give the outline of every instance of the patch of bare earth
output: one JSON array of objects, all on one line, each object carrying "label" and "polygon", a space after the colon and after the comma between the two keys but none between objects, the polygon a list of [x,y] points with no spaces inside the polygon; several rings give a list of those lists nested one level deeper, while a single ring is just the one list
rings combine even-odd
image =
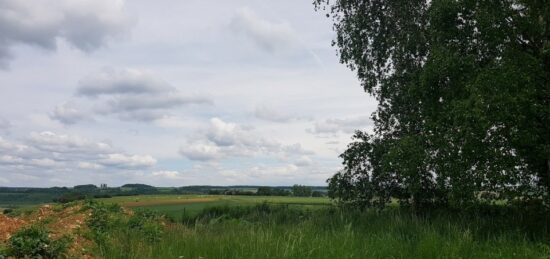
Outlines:
[{"label": "patch of bare earth", "polygon": [[64,236],[70,236],[73,240],[68,252],[69,258],[93,258],[89,249],[93,244],[91,241],[83,237],[82,233],[86,232],[86,221],[90,211],[83,210],[81,205],[76,205],[64,208],[55,209],[52,205],[44,205],[31,214],[19,217],[11,217],[4,215],[0,215],[0,243],[5,243],[10,239],[11,235],[21,228],[33,224],[43,224],[50,231],[50,237],[54,240],[58,239]]},{"label": "patch of bare earth", "polygon": [[20,228],[26,225],[27,225],[28,222],[22,219],[18,218],[14,218],[6,216],[7,215],[0,214],[0,243],[4,243],[5,242],[10,238],[12,234],[18,230]]}]

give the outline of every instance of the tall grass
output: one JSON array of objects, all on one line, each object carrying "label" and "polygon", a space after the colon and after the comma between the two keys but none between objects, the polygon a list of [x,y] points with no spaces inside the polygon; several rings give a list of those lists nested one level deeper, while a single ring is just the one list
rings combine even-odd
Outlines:
[{"label": "tall grass", "polygon": [[398,209],[392,209],[380,212],[374,211],[351,211],[332,208],[309,211],[286,206],[276,206],[264,204],[252,207],[218,207],[206,209],[198,215],[186,218],[182,222],[170,223],[159,241],[151,242],[136,232],[125,228],[121,228],[113,232],[110,245],[101,248],[104,258],[550,258],[550,249],[549,222],[545,215],[525,217],[521,212],[492,213],[453,213],[446,211],[423,215],[419,215]]}]

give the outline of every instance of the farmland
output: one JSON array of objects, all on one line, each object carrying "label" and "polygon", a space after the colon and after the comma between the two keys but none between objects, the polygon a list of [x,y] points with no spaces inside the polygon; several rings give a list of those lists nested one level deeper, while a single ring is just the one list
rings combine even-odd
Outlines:
[{"label": "farmland", "polygon": [[[23,214],[17,222],[43,224],[53,233],[59,233],[60,229],[54,223],[62,221],[68,226],[75,226],[71,219],[78,218],[78,228],[63,230],[79,241],[67,250],[74,255],[75,251],[86,251],[85,256],[101,258],[465,258],[547,258],[550,253],[550,226],[546,214],[529,214],[498,205],[483,213],[478,210],[452,213],[445,210],[422,214],[411,213],[405,209],[393,206],[382,211],[372,210],[361,211],[336,207],[327,197],[232,196],[226,195],[139,195],[97,199],[60,205],[53,204]],[[14,221],[19,217],[14,213]]]},{"label": "farmland", "polygon": [[502,207],[492,208],[496,211],[484,213],[472,213],[441,211],[427,214],[415,215],[404,209],[392,207],[382,211],[371,210],[363,211],[339,209],[326,198],[296,197],[274,197],[178,195],[156,196],[124,197],[103,200],[108,203],[118,203],[125,207],[130,207],[137,211],[152,210],[168,216],[169,222],[154,242],[150,241],[155,232],[137,233],[121,228],[112,229],[113,242],[102,247],[99,252],[103,258],[188,258],[465,258],[546,258],[550,252],[548,223],[539,224],[545,216],[527,216],[518,211],[509,211]]},{"label": "farmland", "polygon": [[331,204],[330,200],[325,197],[288,197],[266,196],[236,196],[214,195],[145,195],[141,196],[119,197],[104,199],[97,199],[108,204],[112,204],[117,203],[124,207],[139,209],[147,209],[158,212],[174,219],[180,219],[184,212],[189,216],[193,216],[206,208],[221,206],[252,206],[256,204],[263,203],[278,205],[287,205],[293,207],[298,207],[306,209],[313,209],[325,207]]}]

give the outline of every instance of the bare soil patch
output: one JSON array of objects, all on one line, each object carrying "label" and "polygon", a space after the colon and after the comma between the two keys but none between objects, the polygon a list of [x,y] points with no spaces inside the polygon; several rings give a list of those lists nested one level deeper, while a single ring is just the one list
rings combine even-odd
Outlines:
[{"label": "bare soil patch", "polygon": [[47,228],[50,233],[50,237],[54,240],[58,239],[64,236],[69,236],[74,240],[68,252],[69,258],[94,258],[89,252],[93,242],[83,237],[82,234],[86,229],[86,221],[89,215],[89,210],[82,210],[82,205],[76,205],[64,208],[55,208],[50,205],[44,205],[32,213],[27,215],[23,215],[18,217],[12,217],[5,215],[0,215],[0,244],[8,242],[10,237],[17,231],[22,228],[34,224],[42,224]]}]

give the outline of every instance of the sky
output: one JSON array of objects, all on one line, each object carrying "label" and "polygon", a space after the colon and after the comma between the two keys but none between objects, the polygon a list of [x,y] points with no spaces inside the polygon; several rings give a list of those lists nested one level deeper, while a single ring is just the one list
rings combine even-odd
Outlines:
[{"label": "sky", "polygon": [[372,130],[371,115],[377,103],[363,91],[355,73],[339,62],[336,47],[330,45],[335,36],[330,19],[315,10],[310,0],[240,0],[224,1],[202,0],[171,1],[165,0],[0,0],[0,186],[50,187],[105,183],[113,187],[128,183],[143,183],[158,186],[215,185],[325,185],[327,179],[342,167],[339,155],[350,141],[354,130]]}]

